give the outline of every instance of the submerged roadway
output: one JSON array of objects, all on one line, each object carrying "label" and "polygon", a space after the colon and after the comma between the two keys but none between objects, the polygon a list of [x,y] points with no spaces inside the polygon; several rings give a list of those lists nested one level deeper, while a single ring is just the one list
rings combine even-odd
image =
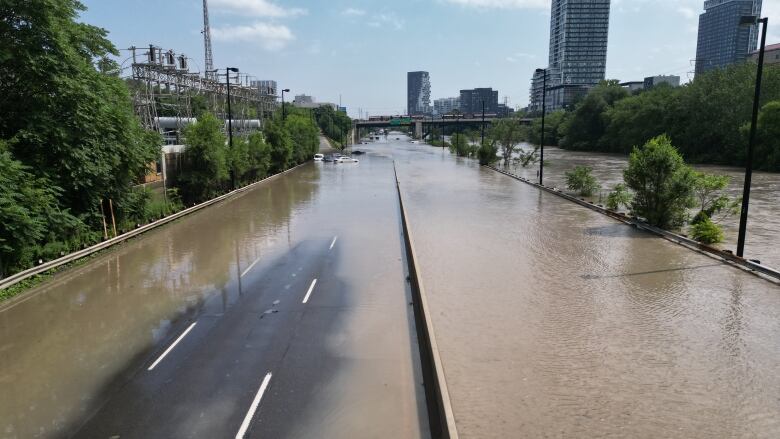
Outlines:
[{"label": "submerged roadway", "polygon": [[189,437],[396,438],[429,437],[430,431],[403,246],[394,170],[395,163],[417,256],[417,270],[423,280],[457,427],[461,437],[691,437],[780,437],[780,286],[643,232],[435,148],[410,143],[402,135],[393,136],[367,146],[359,164],[310,163],[233,198],[137,238],[51,279],[16,301],[0,306],[0,437],[155,438]]}]

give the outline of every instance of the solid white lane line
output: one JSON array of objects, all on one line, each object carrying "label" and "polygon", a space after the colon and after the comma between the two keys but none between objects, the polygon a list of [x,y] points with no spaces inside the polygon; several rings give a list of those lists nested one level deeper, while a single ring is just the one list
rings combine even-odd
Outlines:
[{"label": "solid white lane line", "polygon": [[251,264],[241,273],[240,277],[244,277],[260,260],[260,258],[258,258]]},{"label": "solid white lane line", "polygon": [[310,297],[317,282],[317,279],[314,279],[311,284],[302,302],[302,303],[306,304],[308,301]]},{"label": "solid white lane line", "polygon": [[250,407],[250,408],[243,421],[240,428],[235,437],[237,439],[243,439],[243,438],[260,403],[263,395],[267,388],[273,373],[268,372],[265,376],[257,393]]},{"label": "solid white lane line", "polygon": [[175,347],[190,331],[198,322],[193,322],[174,342],[171,346],[169,346],[167,350],[163,352],[163,354],[146,370],[150,371],[154,369]]},{"label": "solid white lane line", "polygon": [[332,250],[338,238],[338,236],[334,236],[334,237],[330,245],[329,250]]}]

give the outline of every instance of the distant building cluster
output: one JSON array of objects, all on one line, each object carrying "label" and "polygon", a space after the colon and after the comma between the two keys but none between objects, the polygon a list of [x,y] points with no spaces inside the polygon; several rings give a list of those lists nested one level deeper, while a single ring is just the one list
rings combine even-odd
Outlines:
[{"label": "distant building cluster", "polygon": [[[552,0],[551,11],[548,67],[536,69],[531,81],[528,111],[532,113],[540,113],[545,102],[547,112],[568,108],[590,89],[605,78],[610,7],[610,0]],[[700,15],[695,66],[695,73],[699,74],[758,57],[757,48],[759,29],[757,24],[742,24],[744,16],[761,17],[762,0],[706,0],[703,4],[704,12]],[[631,92],[650,89],[661,84],[676,87],[680,85],[680,77],[674,75],[645,77],[644,81],[628,81],[620,84]],[[766,47],[765,64],[780,64],[780,43]]]},{"label": "distant building cluster", "polygon": [[[310,109],[322,107],[330,107],[336,110],[340,110],[339,106],[333,103],[323,102],[317,102],[315,98],[312,96],[301,94],[300,95],[296,95],[292,103],[294,107],[306,109]],[[344,106],[344,112],[346,109]]]},{"label": "distant building cluster", "polygon": [[499,103],[498,91],[491,88],[477,88],[460,90],[459,96],[435,99],[431,107],[430,102],[430,76],[428,72],[420,71],[407,73],[407,114],[411,116],[440,116],[457,113],[472,115],[482,114],[484,108],[485,115],[500,116],[506,116],[515,111],[504,104]]}]

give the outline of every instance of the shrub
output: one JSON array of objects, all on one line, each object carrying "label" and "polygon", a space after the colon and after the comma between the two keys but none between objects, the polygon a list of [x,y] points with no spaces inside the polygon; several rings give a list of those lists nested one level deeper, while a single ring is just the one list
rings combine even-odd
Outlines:
[{"label": "shrub", "polygon": [[696,223],[692,224],[691,229],[691,234],[694,239],[705,244],[713,244],[722,242],[724,238],[724,234],[721,228],[716,224],[705,214],[700,214]]},{"label": "shrub", "polygon": [[625,185],[621,183],[615,186],[612,192],[610,192],[607,198],[606,204],[608,209],[614,211],[618,211],[622,205],[623,206],[628,207],[633,199],[632,194],[630,193]]},{"label": "shrub", "polygon": [[638,215],[647,219],[650,224],[661,228],[678,227],[684,223],[687,217],[687,210],[695,205],[693,194],[695,183],[695,175],[692,169],[686,164],[678,151],[672,144],[668,136],[663,135],[649,140],[643,147],[635,147],[629,158],[629,166],[624,172],[624,179],[628,187],[633,190],[635,195],[631,204],[632,210]]},{"label": "shrub", "polygon": [[577,191],[582,196],[592,196],[600,187],[596,179],[592,174],[592,169],[585,166],[576,166],[572,171],[566,172],[566,179],[567,187],[571,190]]},{"label": "shrub", "polygon": [[479,159],[479,163],[482,165],[488,165],[493,163],[498,160],[497,154],[498,150],[493,143],[484,142],[479,148],[477,152],[477,155]]}]

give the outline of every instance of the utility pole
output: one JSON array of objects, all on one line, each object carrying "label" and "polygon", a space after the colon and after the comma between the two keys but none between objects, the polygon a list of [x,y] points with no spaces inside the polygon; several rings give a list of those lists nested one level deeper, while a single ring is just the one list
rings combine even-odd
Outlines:
[{"label": "utility pole", "polygon": [[485,139],[485,103],[483,99],[482,101],[482,117],[481,142],[480,146],[484,145]]},{"label": "utility pole", "polygon": [[545,122],[546,106],[546,83],[547,69],[537,69],[536,72],[539,73],[543,73],[542,107],[542,122],[541,127],[540,148],[541,150],[540,159],[539,184],[542,185],[543,183],[544,149]]}]

